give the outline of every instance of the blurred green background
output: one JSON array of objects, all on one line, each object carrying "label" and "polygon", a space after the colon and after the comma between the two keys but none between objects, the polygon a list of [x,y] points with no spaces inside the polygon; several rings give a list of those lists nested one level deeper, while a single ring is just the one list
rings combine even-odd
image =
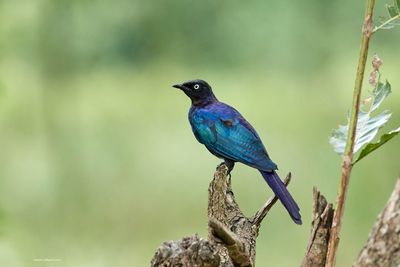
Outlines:
[{"label": "blurred green background", "polygon": [[[187,120],[189,99],[170,85],[200,77],[210,83],[219,99],[236,107],[257,129],[274,161],[278,163],[282,177],[290,170],[295,178],[289,188],[301,207],[304,223],[301,227],[294,224],[280,204],[273,209],[263,224],[257,245],[258,266],[299,266],[308,241],[313,184],[318,186],[330,201],[335,201],[340,168],[340,157],[334,153],[328,142],[331,130],[344,121],[351,101],[365,1],[323,1],[315,0],[293,1],[215,1],[63,0],[1,0],[0,8],[0,267],[40,266],[96,267],[107,266],[147,266],[161,242],[197,233],[206,238],[207,226],[207,189],[218,160],[196,142]],[[361,162],[353,171],[337,266],[350,266],[366,240],[374,220],[388,198],[399,170],[399,137]],[[392,84],[393,92],[383,105],[394,113],[392,121],[385,127],[386,131],[400,125],[399,29],[378,32],[371,43],[370,56],[376,51],[384,61],[383,74]],[[252,215],[272,193],[257,171],[239,164],[233,174],[233,187],[239,203],[247,215]],[[385,15],[384,1],[377,1],[376,16]],[[34,259],[61,259],[56,262],[41,262]]]}]

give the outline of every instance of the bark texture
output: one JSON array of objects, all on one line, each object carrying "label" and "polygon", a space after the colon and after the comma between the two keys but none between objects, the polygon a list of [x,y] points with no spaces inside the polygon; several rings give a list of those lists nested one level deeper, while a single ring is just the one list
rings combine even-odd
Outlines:
[{"label": "bark texture", "polygon": [[356,267],[396,267],[400,266],[400,178],[398,178],[394,190],[382,212],[378,217],[376,222],[369,236],[367,243],[361,251],[355,264],[353,265]]},{"label": "bark texture", "polygon": [[220,266],[221,259],[217,252],[216,247],[208,242],[208,241],[198,237],[199,236],[195,235],[190,237],[185,237],[178,241],[168,241],[163,243],[158,249],[151,262],[151,266],[160,266],[164,267],[175,266],[182,266],[207,267]]},{"label": "bark texture", "polygon": [[306,254],[303,260],[301,267],[323,267],[325,266],[328,248],[328,244],[330,236],[330,231],[332,223],[334,210],[331,203],[327,203],[326,199],[314,186],[313,191],[314,202],[313,205],[313,211],[312,224],[309,243],[307,249]]},{"label": "bark texture", "polygon": [[[256,241],[261,223],[269,211],[278,199],[274,195],[251,217],[246,217],[241,211],[235,200],[226,166],[222,165],[218,167],[209,186],[208,209],[208,240],[202,239],[196,235],[185,237],[178,241],[166,241],[157,250],[151,262],[151,267],[171,267],[175,266],[186,267],[255,267],[256,249]],[[360,253],[354,267],[400,267],[400,179],[398,179],[393,192],[383,211],[379,216],[366,244]],[[314,198],[312,224],[309,243],[301,267],[323,267],[328,265],[327,258],[329,241],[331,237],[332,225],[334,211],[332,207],[315,187],[313,193]],[[287,186],[291,179],[290,172],[284,181]]]},{"label": "bark texture", "polygon": [[[250,267],[255,266],[256,248],[256,241],[261,223],[269,211],[278,199],[275,196],[270,198],[258,211],[253,217],[246,217],[241,211],[235,199],[231,186],[230,176],[227,173],[228,168],[224,165],[219,166],[209,187],[208,210],[208,240],[201,239],[196,235],[189,237],[185,237],[178,241],[172,241],[164,242],[157,250],[151,262],[151,266],[156,267],[183,266],[181,267],[191,266],[195,267],[199,266],[214,267]],[[284,182],[287,187],[291,177],[289,173]]]}]

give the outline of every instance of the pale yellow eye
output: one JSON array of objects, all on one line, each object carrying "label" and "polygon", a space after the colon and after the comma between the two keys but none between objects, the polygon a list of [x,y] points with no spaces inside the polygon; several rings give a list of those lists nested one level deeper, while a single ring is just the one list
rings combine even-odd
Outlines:
[{"label": "pale yellow eye", "polygon": [[195,90],[199,89],[200,86],[197,84],[195,84],[194,87]]}]

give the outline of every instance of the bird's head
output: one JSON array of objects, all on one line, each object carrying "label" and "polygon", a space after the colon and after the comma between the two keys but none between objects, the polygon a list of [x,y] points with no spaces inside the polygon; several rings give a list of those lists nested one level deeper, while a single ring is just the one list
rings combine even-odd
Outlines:
[{"label": "bird's head", "polygon": [[179,89],[181,89],[192,101],[193,105],[205,105],[217,100],[212,91],[211,87],[207,82],[203,80],[197,79],[198,80],[193,80],[185,82],[181,84],[177,84],[172,86]]}]

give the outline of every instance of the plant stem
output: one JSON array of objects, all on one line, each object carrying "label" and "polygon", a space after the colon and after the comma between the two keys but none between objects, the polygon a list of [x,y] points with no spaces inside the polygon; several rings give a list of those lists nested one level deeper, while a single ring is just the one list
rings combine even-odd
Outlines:
[{"label": "plant stem", "polygon": [[375,0],[367,0],[365,16],[363,28],[359,58],[355,82],[352,107],[350,117],[350,121],[347,141],[342,163],[341,172],[341,176],[338,195],[336,205],[330,236],[327,258],[326,265],[328,267],[334,267],[335,263],[339,239],[340,230],[344,211],[344,207],[352,168],[353,152],[355,142],[357,123],[359,111],[361,94],[366,62],[368,54],[369,43],[372,33],[372,17]]}]

